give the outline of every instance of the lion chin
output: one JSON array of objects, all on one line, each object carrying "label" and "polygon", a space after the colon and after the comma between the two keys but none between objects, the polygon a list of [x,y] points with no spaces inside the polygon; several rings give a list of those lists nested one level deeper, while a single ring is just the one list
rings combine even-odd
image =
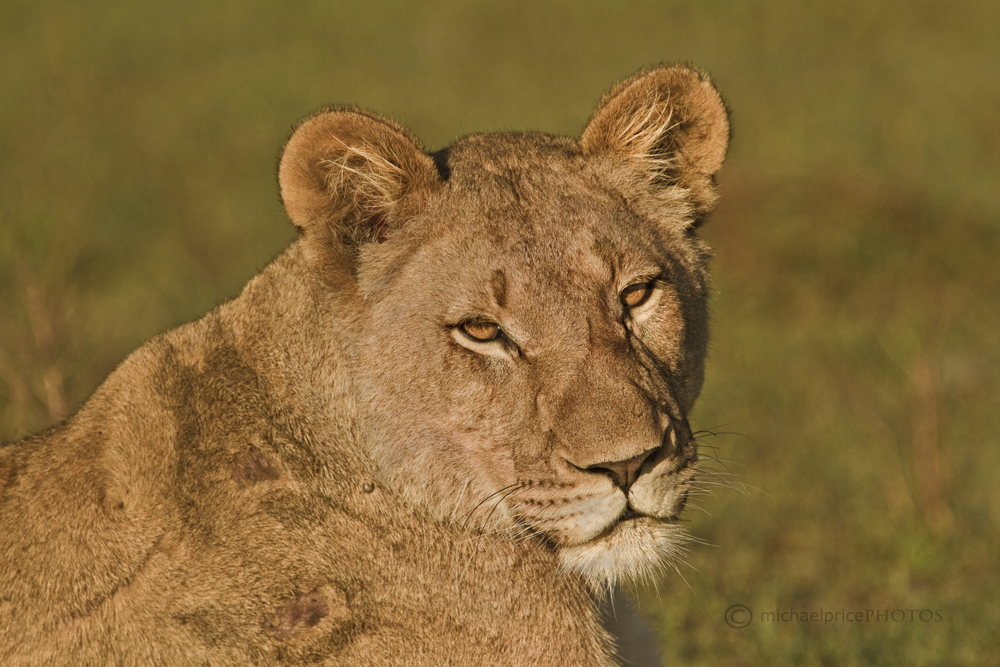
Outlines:
[{"label": "lion chin", "polygon": [[593,594],[600,595],[610,594],[617,587],[624,585],[635,586],[655,580],[665,568],[673,566],[687,552],[683,545],[691,539],[683,528],[672,519],[662,520],[646,516],[623,519],[597,537],[585,543],[560,548],[558,552],[562,569],[581,576]]}]

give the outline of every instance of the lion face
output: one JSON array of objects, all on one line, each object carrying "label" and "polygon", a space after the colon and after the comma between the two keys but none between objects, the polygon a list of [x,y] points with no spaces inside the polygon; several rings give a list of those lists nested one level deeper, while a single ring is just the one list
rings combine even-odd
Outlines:
[{"label": "lion face", "polygon": [[685,416],[701,383],[705,322],[705,277],[699,245],[640,218],[580,156],[573,156],[562,142],[532,138],[477,138],[470,147],[460,144],[450,153],[451,183],[417,221],[424,233],[377,248],[381,255],[395,250],[397,257],[379,265],[397,267],[394,274],[362,272],[360,285],[367,298],[362,395],[377,395],[378,440],[397,444],[386,456],[391,468],[408,471],[415,451],[443,469],[426,471],[422,484],[437,477],[437,508],[481,529],[531,533],[545,539],[565,554],[566,564],[598,580],[647,571],[675,546],[676,520],[698,461]]},{"label": "lion face", "polygon": [[[415,140],[385,121],[348,112],[330,112],[324,127],[341,144],[299,149],[293,136],[282,165],[283,192],[291,217],[318,246],[315,253],[354,258],[349,282],[357,293],[356,381],[365,431],[383,483],[438,519],[516,539],[537,538],[556,548],[565,567],[582,574],[594,589],[651,575],[675,555],[683,538],[677,521],[697,468],[697,452],[686,417],[701,387],[707,335],[707,251],[693,229],[715,201],[710,178],[721,162],[729,132],[724,110],[712,86],[689,70],[672,67],[639,75],[606,96],[580,141],[533,135],[470,136],[431,158],[414,148]],[[290,150],[315,156],[310,170],[286,163]],[[330,220],[352,220],[338,228]]]}]

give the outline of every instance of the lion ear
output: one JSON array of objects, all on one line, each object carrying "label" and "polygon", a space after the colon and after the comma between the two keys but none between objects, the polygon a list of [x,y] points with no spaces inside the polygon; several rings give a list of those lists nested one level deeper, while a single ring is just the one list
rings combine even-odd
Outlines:
[{"label": "lion ear", "polygon": [[605,156],[624,161],[627,171],[639,175],[639,183],[630,178],[622,185],[628,189],[638,189],[637,195],[667,186],[678,186],[686,191],[688,200],[696,219],[713,209],[717,198],[713,176],[721,167],[728,146],[730,133],[728,114],[721,97],[707,77],[688,67],[672,66],[644,71],[620,83],[602,98],[580,139],[581,151],[588,156]]},{"label": "lion ear", "polygon": [[332,109],[320,113],[302,122],[287,142],[280,161],[279,180],[282,201],[291,220],[307,240],[349,251],[363,243],[384,241],[393,228],[401,224],[421,207],[430,192],[441,184],[432,159],[409,132],[388,120],[356,110]]}]

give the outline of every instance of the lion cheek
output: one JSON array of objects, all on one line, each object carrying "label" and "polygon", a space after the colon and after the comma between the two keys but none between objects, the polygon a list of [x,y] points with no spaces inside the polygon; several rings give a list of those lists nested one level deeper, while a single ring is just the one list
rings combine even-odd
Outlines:
[{"label": "lion cheek", "polygon": [[547,511],[540,517],[529,517],[530,522],[536,524],[559,546],[574,546],[591,541],[610,529],[617,523],[627,504],[627,500],[623,494],[615,492],[605,495],[595,495],[582,498],[563,504],[557,503],[550,507],[559,509]]}]

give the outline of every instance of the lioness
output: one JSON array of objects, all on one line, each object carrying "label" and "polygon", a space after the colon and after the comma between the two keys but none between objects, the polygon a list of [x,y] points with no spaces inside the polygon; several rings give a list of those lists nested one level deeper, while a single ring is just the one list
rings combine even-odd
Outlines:
[{"label": "lioness", "polygon": [[401,126],[369,113],[344,108],[327,110],[301,123],[285,146],[278,173],[283,203],[301,237],[234,299],[203,318],[156,338],[127,358],[74,416],[44,433],[0,450],[0,663],[4,665],[43,664],[615,665],[614,642],[602,628],[597,603],[606,590],[656,574],[684,540],[676,520],[695,475],[697,455],[686,417],[701,387],[707,336],[707,249],[696,232],[716,201],[713,179],[725,156],[729,132],[726,108],[708,79],[687,67],[663,67],[641,72],[606,94],[578,140],[534,134],[473,135],[431,155]]}]

